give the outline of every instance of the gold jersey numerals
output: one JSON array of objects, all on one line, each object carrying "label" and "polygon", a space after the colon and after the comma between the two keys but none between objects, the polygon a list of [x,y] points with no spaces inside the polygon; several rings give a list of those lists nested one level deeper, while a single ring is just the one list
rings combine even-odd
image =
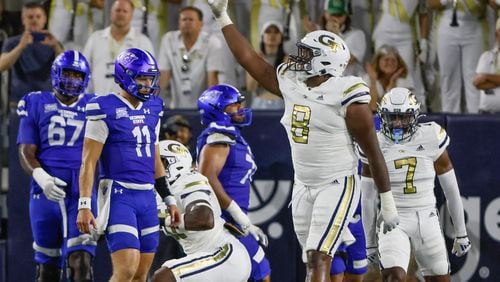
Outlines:
[{"label": "gold jersey numerals", "polygon": [[293,110],[292,117],[292,121],[291,128],[292,138],[295,143],[307,144],[309,135],[309,126],[311,115],[311,111],[310,107],[301,105],[294,105]]},{"label": "gold jersey numerals", "polygon": [[400,169],[404,167],[404,166],[408,166],[408,169],[406,175],[405,184],[406,184],[403,190],[405,195],[406,194],[413,194],[417,192],[416,187],[414,184],[414,176],[417,163],[417,161],[416,157],[410,157],[406,158],[400,159],[394,161],[394,164],[396,169]]}]

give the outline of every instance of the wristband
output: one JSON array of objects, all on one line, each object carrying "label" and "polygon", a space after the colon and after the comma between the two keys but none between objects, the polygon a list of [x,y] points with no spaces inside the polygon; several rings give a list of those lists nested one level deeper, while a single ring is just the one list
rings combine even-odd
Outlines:
[{"label": "wristband", "polygon": [[91,209],[91,197],[80,197],[78,203],[78,210],[83,209]]},{"label": "wristband", "polygon": [[171,195],[167,196],[164,200],[164,201],[166,205],[167,206],[176,205],[176,201],[174,197]]}]

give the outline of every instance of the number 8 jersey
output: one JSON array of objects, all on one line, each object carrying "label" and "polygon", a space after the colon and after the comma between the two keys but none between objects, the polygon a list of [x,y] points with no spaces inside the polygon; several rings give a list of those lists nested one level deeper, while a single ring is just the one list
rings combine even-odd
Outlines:
[{"label": "number 8 jersey", "polygon": [[277,75],[281,92],[285,103],[285,110],[281,122],[285,128],[290,142],[293,164],[295,172],[295,178],[304,185],[317,186],[328,184],[340,177],[356,174],[357,163],[358,159],[355,153],[352,139],[347,129],[345,118],[347,107],[353,103],[369,103],[370,99],[369,89],[361,78],[352,76],[342,77],[332,77],[317,87],[309,88],[298,79],[299,72],[287,71],[287,64],[281,64],[277,70]]},{"label": "number 8 jersey", "polygon": [[158,97],[153,95],[148,101],[141,102],[136,109],[124,98],[117,94],[111,93],[105,96],[99,96],[91,100],[87,106],[87,120],[92,121],[103,121],[101,136],[90,136],[95,140],[104,144],[103,150],[100,159],[100,178],[112,179],[123,183],[144,184],[154,184],[155,164],[155,145],[158,136],[160,120],[163,113],[163,101]]},{"label": "number 8 jersey", "polygon": [[17,140],[17,144],[33,144],[37,146],[37,158],[43,167],[56,167],[76,169],[80,169],[83,141],[81,137],[85,124],[85,112],[86,104],[96,95],[92,94],[83,94],[79,95],[77,101],[68,106],[60,102],[52,92],[33,92],[24,96],[18,103],[17,113],[21,120]]}]

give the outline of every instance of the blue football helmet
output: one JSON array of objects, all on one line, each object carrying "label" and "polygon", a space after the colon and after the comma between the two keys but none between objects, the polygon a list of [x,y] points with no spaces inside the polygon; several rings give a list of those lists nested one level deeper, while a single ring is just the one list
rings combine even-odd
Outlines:
[{"label": "blue football helmet", "polygon": [[[56,57],[52,65],[51,70],[52,87],[59,93],[63,95],[73,97],[83,94],[88,85],[90,77],[90,67],[85,57],[80,52],[73,50],[67,50]],[[63,72],[64,70],[74,71],[82,74],[83,79],[77,79],[63,76]]]},{"label": "blue football helmet", "polygon": [[[160,73],[155,58],[147,51],[136,48],[129,48],[119,54],[115,62],[115,68],[114,79],[117,84],[128,93],[141,101],[145,101],[149,99],[152,94],[157,94],[159,90],[159,79]],[[146,86],[138,83],[134,80],[139,76],[151,76],[153,79],[151,86]],[[144,88],[148,89],[147,93],[141,93],[140,90]]]},{"label": "blue football helmet", "polygon": [[[233,86],[222,84],[221,84],[210,87],[204,91],[198,99],[198,107],[200,111],[202,124],[207,125],[213,122],[221,123],[229,125],[242,126],[247,126],[251,124],[252,120],[252,112],[250,108],[242,108],[238,111],[233,113],[226,113],[225,108],[229,105],[237,103],[242,103],[246,98]],[[238,115],[243,115],[243,121],[238,123],[233,121],[232,117]]]}]

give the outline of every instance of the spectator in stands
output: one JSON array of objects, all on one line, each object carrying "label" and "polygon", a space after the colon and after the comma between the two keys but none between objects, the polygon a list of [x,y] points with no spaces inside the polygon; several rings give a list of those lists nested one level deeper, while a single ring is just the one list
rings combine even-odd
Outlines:
[{"label": "spectator in stands", "polygon": [[[20,100],[17,112],[20,118],[18,137],[20,163],[27,175],[32,176],[30,201],[29,205],[31,226],[33,237],[34,258],[37,265],[35,281],[60,281],[63,266],[66,265],[68,281],[93,281],[91,265],[97,243],[95,238],[78,230],[75,222],[79,205],[79,192],[78,177],[81,164],[86,105],[95,95],[84,93],[90,77],[90,69],[88,63],[82,54],[76,51],[70,50],[59,55],[54,61],[51,72],[53,91],[30,92]],[[88,195],[95,203],[96,193]],[[96,206],[89,203],[88,209],[96,210]]]},{"label": "spectator in stands", "polygon": [[[473,84],[472,79],[475,74],[475,69],[482,52],[486,49],[484,44],[488,38],[486,16],[486,5],[485,1],[457,1],[456,17],[457,21],[453,23],[453,0],[426,0],[430,8],[437,10],[439,19],[436,23],[437,51],[437,56],[439,64],[441,91],[442,112],[461,113],[463,108],[469,113],[478,113],[479,91]],[[462,88],[464,89],[465,95],[465,108],[461,106]]]},{"label": "spectator in stands", "polygon": [[[349,75],[360,76],[365,74],[362,63],[365,55],[367,43],[365,35],[362,30],[351,27],[351,18],[348,3],[349,5],[349,0],[331,0],[328,1],[322,16],[320,19],[320,28],[332,32],[341,36],[346,43],[351,53],[351,57],[347,68],[344,73],[345,76]],[[305,18],[304,23],[305,29],[309,32],[319,29],[316,25]]]},{"label": "spectator in stands", "polygon": [[17,103],[23,95],[32,91],[50,91],[51,87],[50,72],[53,60],[57,55],[63,51],[63,47],[51,33],[44,29],[47,19],[45,12],[41,4],[34,2],[29,2],[23,6],[21,15],[24,28],[24,32],[20,35],[14,36],[7,39],[4,43],[0,57],[0,71],[11,69],[11,83],[9,99],[11,108],[15,109]]},{"label": "spectator in stands", "polygon": [[370,94],[372,98],[369,104],[372,111],[375,112],[377,108],[377,104],[385,93],[395,87],[405,87],[409,89],[414,89],[413,79],[408,74],[408,69],[404,61],[395,47],[386,45],[382,45],[376,52],[371,64],[369,63],[365,65],[367,73],[363,78],[368,84],[370,88]]},{"label": "spectator in stands", "polygon": [[154,48],[155,54],[159,54],[160,41],[163,34],[167,32],[168,18],[173,12],[178,13],[177,8],[169,4],[178,4],[182,2],[182,0],[134,0],[134,4],[135,8],[133,14],[132,25],[134,28],[150,38]]},{"label": "spectator in stands", "polygon": [[185,146],[189,149],[189,143],[192,137],[191,126],[189,122],[186,118],[181,115],[175,115],[168,118],[165,123],[162,124],[160,131],[160,140],[174,140],[179,142]]},{"label": "spectator in stands", "polygon": [[222,215],[231,228],[238,236],[241,243],[245,246],[252,261],[252,270],[251,275],[252,281],[270,281],[270,265],[261,246],[267,247],[268,239],[264,232],[258,227],[252,223],[247,214],[250,206],[250,193],[252,177],[257,169],[251,149],[241,133],[242,128],[251,124],[252,120],[252,109],[242,107],[242,103],[245,99],[235,87],[228,85],[215,85],[203,92],[198,100],[202,124],[206,126],[197,140],[197,145],[199,172],[206,176],[214,191],[220,205],[223,210]]},{"label": "spectator in stands", "polygon": [[104,5],[104,0],[75,1],[59,0],[52,0],[50,5],[49,22],[49,29],[59,41],[63,44],[66,49],[82,50],[91,32],[93,8],[103,9]]},{"label": "spectator in stands", "polygon": [[132,0],[115,0],[111,9],[111,25],[105,29],[94,32],[90,37],[86,44],[83,52],[89,61],[92,71],[92,81],[93,91],[99,95],[105,95],[111,92],[115,92],[119,91],[118,85],[114,83],[114,61],[119,53],[128,48],[136,47],[153,53],[153,46],[149,38],[131,26],[131,22],[134,8]]},{"label": "spectator in stands", "polygon": [[476,70],[476,74],[473,80],[474,85],[480,90],[479,109],[479,113],[496,113],[500,112],[500,60],[498,60],[500,53],[500,19],[498,19],[496,23],[496,43],[494,48],[483,53],[480,58]]},{"label": "spectator in stands", "polygon": [[[288,57],[285,53],[283,46],[283,26],[281,23],[274,21],[270,21],[265,23],[261,31],[260,54],[266,61],[276,67],[287,60]],[[246,84],[247,90],[251,95],[251,109],[264,109],[275,110],[284,108],[284,104],[283,100],[262,87],[258,83],[251,75],[247,73],[246,78]]]},{"label": "spectator in stands", "polygon": [[202,30],[203,22],[203,13],[198,9],[188,5],[180,10],[179,26],[179,30],[169,32],[164,35],[161,42],[160,53],[158,57],[161,74],[160,85],[162,89],[168,86],[170,87],[171,99],[167,106],[173,109],[196,109],[197,101],[200,94],[208,87],[218,83],[218,73],[223,71],[221,47],[221,42],[215,37],[210,35]]},{"label": "spectator in stands", "polygon": [[[388,0],[381,0],[381,14],[372,36],[375,46],[375,50],[379,49],[384,45],[392,46],[397,49],[407,68],[408,77],[411,77],[415,86],[413,91],[421,103],[423,103],[423,108],[426,108],[425,101],[425,89],[423,86],[422,78],[420,69],[421,65],[417,65],[416,60],[418,52],[415,43],[418,42],[422,54],[420,56],[422,64],[427,62],[429,47],[428,38],[429,38],[428,15],[425,0],[400,0],[396,1]],[[414,30],[420,31],[418,35]],[[386,93],[380,93],[381,96]]]}]

